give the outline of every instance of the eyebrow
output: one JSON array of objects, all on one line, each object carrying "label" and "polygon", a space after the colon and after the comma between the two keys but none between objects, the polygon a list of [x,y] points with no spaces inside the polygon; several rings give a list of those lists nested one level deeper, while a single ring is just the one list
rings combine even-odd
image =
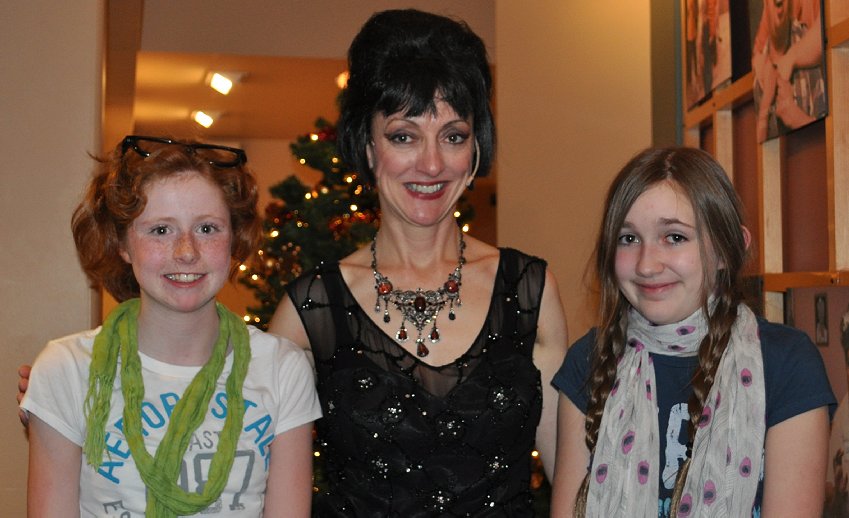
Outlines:
[{"label": "eyebrow", "polygon": [[676,218],[659,218],[659,222],[664,225],[680,225],[695,229],[695,226],[688,223],[680,220]]},{"label": "eyebrow", "polygon": [[[658,222],[663,226],[680,225],[695,230],[695,226],[680,220],[676,218],[659,218]],[[620,228],[625,229],[632,229],[636,226],[629,221],[625,220]]]}]

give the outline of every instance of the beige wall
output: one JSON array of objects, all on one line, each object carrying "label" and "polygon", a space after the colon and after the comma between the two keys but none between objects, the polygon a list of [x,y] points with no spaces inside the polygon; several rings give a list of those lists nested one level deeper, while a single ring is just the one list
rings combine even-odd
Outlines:
[{"label": "beige wall", "polygon": [[651,143],[649,0],[630,1],[606,0],[532,0],[524,2],[496,0],[497,121],[499,130],[498,173],[498,242],[546,258],[557,277],[566,310],[572,340],[582,335],[591,324],[592,314],[587,305],[586,289],[582,281],[601,213],[604,194],[612,177],[632,154]]},{"label": "beige wall", "polygon": [[0,343],[4,352],[0,372],[0,438],[0,515],[12,517],[26,516],[27,443],[18,419],[14,397],[17,378],[15,366],[32,360],[48,339],[90,327],[92,296],[78,267],[69,229],[69,216],[92,165],[85,151],[98,151],[100,116],[100,55],[102,27],[102,0],[64,3],[51,0],[36,0],[24,2],[4,2],[0,25],[0,153],[0,268],[0,300],[4,309],[0,316]]}]

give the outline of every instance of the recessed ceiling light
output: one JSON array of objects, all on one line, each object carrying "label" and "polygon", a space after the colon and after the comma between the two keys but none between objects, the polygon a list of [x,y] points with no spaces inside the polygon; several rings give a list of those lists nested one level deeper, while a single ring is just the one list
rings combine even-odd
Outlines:
[{"label": "recessed ceiling light", "polygon": [[229,94],[234,84],[241,82],[241,81],[246,74],[243,72],[210,72],[206,78],[206,83],[212,88],[222,94],[225,95]]},{"label": "recessed ceiling light", "polygon": [[205,128],[209,128],[221,114],[214,112],[206,112],[199,110],[195,110],[197,111],[192,112],[192,119],[197,123]]}]

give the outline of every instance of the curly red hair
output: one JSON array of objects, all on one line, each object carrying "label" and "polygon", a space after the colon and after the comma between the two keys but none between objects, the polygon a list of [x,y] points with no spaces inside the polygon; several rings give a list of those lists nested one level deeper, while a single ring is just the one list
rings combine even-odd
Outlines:
[{"label": "curly red hair", "polygon": [[219,187],[230,212],[233,239],[231,249],[234,275],[238,263],[243,261],[259,246],[261,223],[257,208],[258,191],[255,179],[244,163],[222,168],[212,165],[204,155],[194,152],[191,145],[200,143],[192,141],[173,141],[173,144],[149,142],[144,144],[150,155],[145,157],[130,148],[124,153],[120,144],[105,157],[97,158],[98,166],[88,185],[83,199],[74,211],[72,219],[72,231],[81,265],[93,286],[105,288],[116,300],[120,301],[139,296],[139,286],[131,267],[119,255],[129,226],[144,210],[147,200],[146,196],[147,186],[158,180],[181,174],[199,174]]}]

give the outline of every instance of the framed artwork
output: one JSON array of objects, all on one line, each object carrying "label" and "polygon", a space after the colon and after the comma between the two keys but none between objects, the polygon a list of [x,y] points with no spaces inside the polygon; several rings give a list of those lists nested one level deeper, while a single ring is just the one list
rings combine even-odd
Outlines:
[{"label": "framed artwork", "polygon": [[729,11],[729,0],[684,0],[683,29],[685,44],[684,52],[685,96],[687,107],[690,108],[707,99],[716,87],[730,80],[732,71],[731,46],[731,17]]},{"label": "framed artwork", "polygon": [[752,42],[751,61],[753,76],[753,93],[757,118],[757,139],[759,143],[807,125],[826,116],[828,111],[826,88],[825,46],[823,24],[823,0],[749,0],[750,18],[758,21]]},{"label": "framed artwork", "polygon": [[785,295],[785,315],[791,315],[792,320],[785,318],[785,323],[806,332],[817,345],[825,365],[830,384],[839,404],[831,423],[826,481],[827,491],[823,517],[849,517],[849,387],[849,321],[849,287],[830,287],[810,287],[788,289]]}]

